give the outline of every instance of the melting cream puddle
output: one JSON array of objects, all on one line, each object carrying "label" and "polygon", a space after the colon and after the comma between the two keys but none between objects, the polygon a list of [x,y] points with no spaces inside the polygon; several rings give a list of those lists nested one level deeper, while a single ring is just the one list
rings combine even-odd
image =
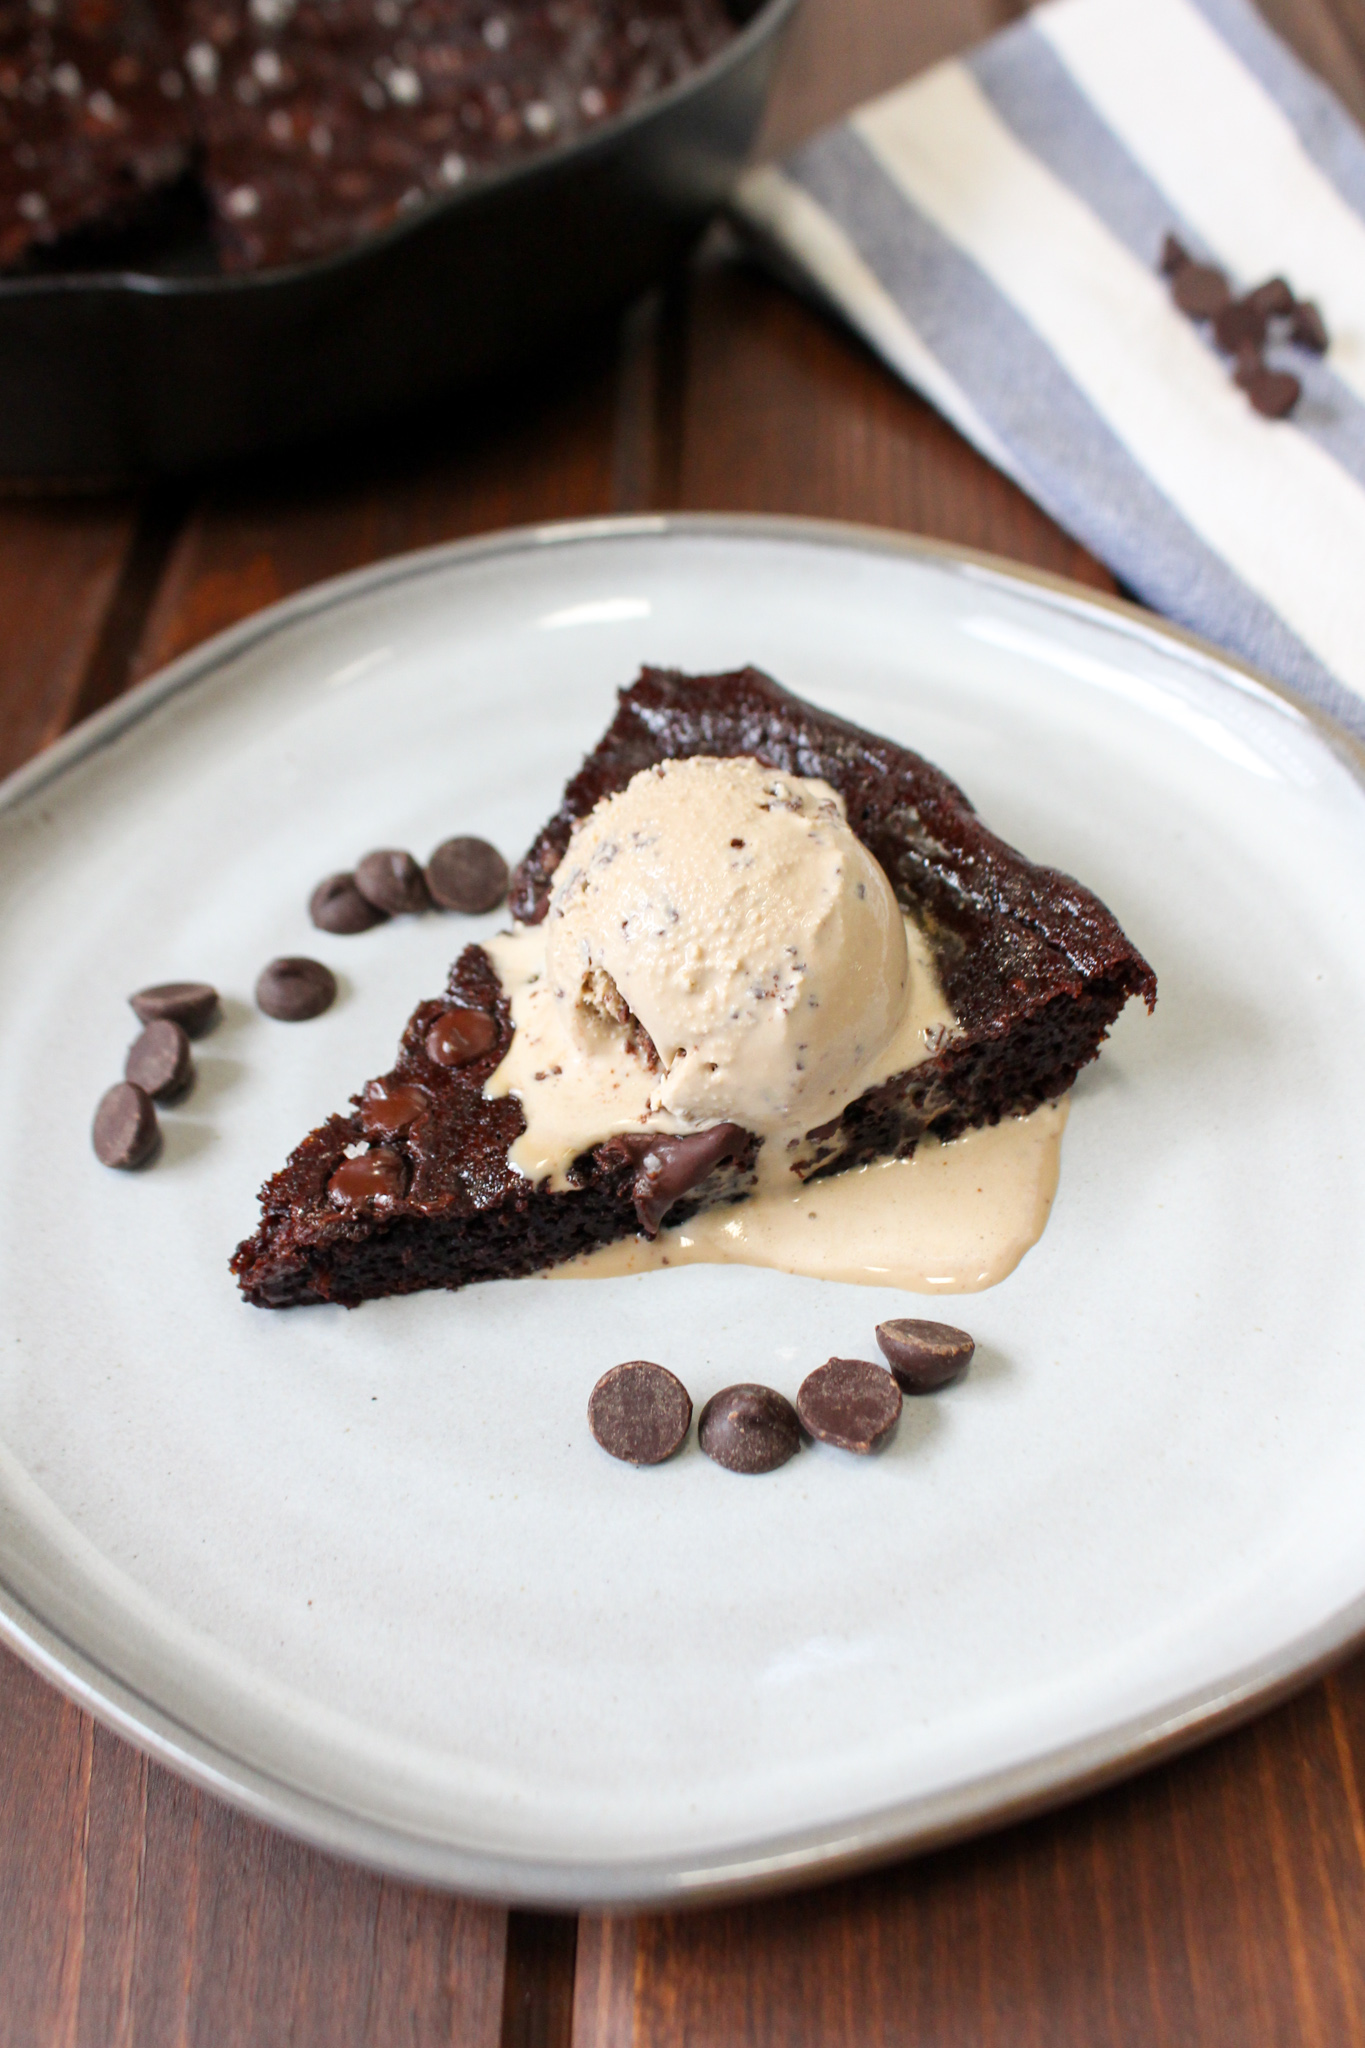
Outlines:
[{"label": "melting cream puddle", "polygon": [[798,1188],[764,1186],[741,1203],[712,1208],[650,1241],[640,1236],[618,1241],[549,1270],[547,1278],[604,1278],[697,1263],[750,1264],[822,1279],[891,1286],[921,1294],[969,1293],[985,1289],[1006,1278],[1042,1234],[1055,1197],[1068,1104],[1065,1099],[1026,1116],[968,1132],[949,1144],[923,1140],[910,1159],[883,1161]]}]

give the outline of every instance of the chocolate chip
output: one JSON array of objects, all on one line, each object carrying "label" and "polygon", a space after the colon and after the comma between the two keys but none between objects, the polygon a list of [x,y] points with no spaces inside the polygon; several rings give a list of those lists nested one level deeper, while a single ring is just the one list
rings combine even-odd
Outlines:
[{"label": "chocolate chip", "polygon": [[1166,276],[1173,277],[1181,270],[1192,263],[1193,259],[1182,243],[1172,233],[1167,233],[1164,239],[1160,260],[1160,271]]},{"label": "chocolate chip", "polygon": [[1290,412],[1301,394],[1301,383],[1291,373],[1270,369],[1256,357],[1240,354],[1233,379],[1245,392],[1254,409],[1266,417],[1279,418]]},{"label": "chocolate chip", "polygon": [[266,1015],[281,1021],[304,1021],[320,1015],[330,1007],[337,993],[335,977],[325,965],[307,957],[287,956],[271,961],[256,980],[255,993],[256,1004]]},{"label": "chocolate chip", "polygon": [[1268,324],[1266,314],[1255,307],[1248,298],[1231,301],[1218,313],[1214,321],[1214,334],[1217,345],[1227,353],[1235,354],[1244,343],[1249,343],[1258,348],[1264,343]]},{"label": "chocolate chip", "polygon": [[1270,279],[1246,295],[1244,302],[1267,317],[1277,317],[1289,314],[1293,311],[1295,304],[1294,296],[1287,282],[1279,276]]},{"label": "chocolate chip", "polygon": [[802,1425],[810,1436],[860,1454],[870,1453],[884,1441],[899,1420],[902,1404],[901,1391],[890,1371],[869,1361],[833,1357],[806,1377],[798,1393],[796,1407]]},{"label": "chocolate chip", "polygon": [[426,1053],[437,1064],[450,1068],[462,1066],[489,1050],[497,1038],[497,1027],[493,1018],[483,1011],[466,1008],[455,1008],[443,1014],[429,1029],[425,1042]]},{"label": "chocolate chip", "polygon": [[975,1351],[975,1341],[967,1332],[946,1324],[925,1319],[897,1318],[878,1324],[875,1338],[902,1390],[918,1395],[939,1390],[963,1376]]},{"label": "chocolate chip", "polygon": [[354,877],[356,886],[364,898],[377,908],[389,915],[421,913],[431,908],[431,899],[422,871],[411,854],[401,850],[384,849],[370,852],[358,863]]},{"label": "chocolate chip", "polygon": [[424,873],[432,899],[442,908],[475,915],[494,909],[506,895],[509,875],[507,865],[497,849],[480,837],[465,836],[448,839],[435,849]]},{"label": "chocolate chip", "polygon": [[143,1024],[163,1019],[178,1023],[191,1038],[197,1038],[211,1029],[219,1018],[219,999],[217,991],[205,982],[170,982],[145,988],[129,998],[131,1006]]},{"label": "chocolate chip", "polygon": [[132,1082],[124,1081],[108,1089],[98,1104],[92,1128],[92,1144],[97,1157],[107,1167],[131,1170],[145,1163],[157,1149],[160,1135],[155,1108],[147,1091]]},{"label": "chocolate chip", "polygon": [[143,1090],[153,1099],[170,1100],[182,1094],[192,1082],[194,1072],[189,1038],[183,1027],[169,1019],[155,1019],[144,1028],[129,1050],[125,1063],[125,1079]]},{"label": "chocolate chip", "polygon": [[344,1160],[328,1180],[328,1194],[342,1206],[357,1207],[372,1199],[395,1199],[402,1196],[406,1183],[406,1169],[401,1155],[390,1148],[378,1147],[356,1157]]},{"label": "chocolate chip", "polygon": [[656,1465],[674,1454],[687,1438],[693,1407],[686,1388],[673,1374],[658,1364],[637,1359],[614,1366],[598,1380],[588,1402],[588,1424],[597,1443],[612,1456],[636,1465]]},{"label": "chocolate chip", "polygon": [[644,1233],[653,1239],[670,1207],[699,1183],[720,1163],[744,1152],[750,1142],[748,1132],[734,1123],[723,1123],[701,1132],[678,1136],[658,1134],[622,1138],[623,1149],[640,1165],[631,1190],[638,1220]]},{"label": "chocolate chip", "polygon": [[705,1405],[698,1423],[698,1439],[703,1452],[727,1470],[755,1475],[773,1470],[788,1461],[800,1447],[800,1425],[793,1405],[770,1387],[743,1382],[719,1391]]},{"label": "chocolate chip", "polygon": [[360,1121],[366,1136],[393,1136],[403,1131],[430,1108],[431,1099],[425,1089],[415,1084],[390,1084],[378,1079],[368,1083],[359,1111]]},{"label": "chocolate chip", "polygon": [[1294,304],[1289,332],[1291,340],[1315,353],[1324,354],[1329,346],[1329,337],[1319,310],[1314,302],[1301,301]]},{"label": "chocolate chip", "polygon": [[1176,272],[1172,284],[1172,295],[1177,306],[1190,317],[1197,319],[1213,319],[1229,302],[1232,294],[1223,271],[1211,266],[1189,263]]},{"label": "chocolate chip", "polygon": [[348,935],[360,933],[386,921],[388,913],[367,899],[358,888],[353,873],[342,872],[330,876],[317,885],[309,899],[309,914],[316,927],[333,934]]}]

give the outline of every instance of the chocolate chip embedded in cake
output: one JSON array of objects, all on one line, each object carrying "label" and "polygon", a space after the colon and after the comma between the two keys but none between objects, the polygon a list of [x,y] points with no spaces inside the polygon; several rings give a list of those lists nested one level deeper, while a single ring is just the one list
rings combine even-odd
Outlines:
[{"label": "chocolate chip embedded in cake", "polygon": [[334,1205],[343,1210],[384,1207],[398,1200],[405,1191],[407,1176],[405,1161],[398,1151],[388,1146],[377,1146],[354,1157],[345,1158],[331,1175],[327,1185],[328,1194]]},{"label": "chocolate chip embedded in cake", "polygon": [[431,1109],[431,1098],[426,1090],[414,1084],[390,1084],[377,1080],[368,1084],[358,1108],[360,1126],[367,1138],[392,1137],[402,1134]]},{"label": "chocolate chip embedded in cake", "polygon": [[429,1058],[439,1066],[448,1069],[466,1066],[489,1051],[499,1036],[495,1020],[486,1011],[456,1006],[442,1012],[432,1024],[425,1038],[425,1049]]}]

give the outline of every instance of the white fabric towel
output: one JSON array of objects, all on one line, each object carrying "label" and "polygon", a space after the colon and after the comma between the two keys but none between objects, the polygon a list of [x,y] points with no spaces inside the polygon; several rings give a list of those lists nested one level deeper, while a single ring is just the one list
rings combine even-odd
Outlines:
[{"label": "white fabric towel", "polygon": [[[1297,688],[1365,738],[1365,139],[1330,92],[1276,38],[1246,0],[1052,0],[981,47],[870,103],[777,166],[750,173],[737,202],[748,229],[830,301],[905,377],[1146,602]],[[1158,264],[1168,232],[1244,291],[1278,274],[1322,311],[1332,342],[1325,358],[1287,342],[1267,348],[1267,361],[1302,380],[1302,397],[1285,420],[1255,413],[1208,332],[1176,309]]]}]

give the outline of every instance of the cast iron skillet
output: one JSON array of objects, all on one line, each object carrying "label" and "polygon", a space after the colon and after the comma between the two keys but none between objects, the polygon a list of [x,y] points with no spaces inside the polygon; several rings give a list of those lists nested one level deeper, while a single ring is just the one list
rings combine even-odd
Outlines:
[{"label": "cast iron skillet", "polygon": [[726,48],[683,82],[583,138],[476,181],[353,248],[314,262],[247,275],[189,274],[170,265],[118,273],[78,272],[0,279],[0,477],[78,481],[201,468],[364,423],[552,344],[555,336],[635,294],[674,260],[726,196],[741,166],[763,108],[779,38],[799,0],[729,0],[741,30]]}]

